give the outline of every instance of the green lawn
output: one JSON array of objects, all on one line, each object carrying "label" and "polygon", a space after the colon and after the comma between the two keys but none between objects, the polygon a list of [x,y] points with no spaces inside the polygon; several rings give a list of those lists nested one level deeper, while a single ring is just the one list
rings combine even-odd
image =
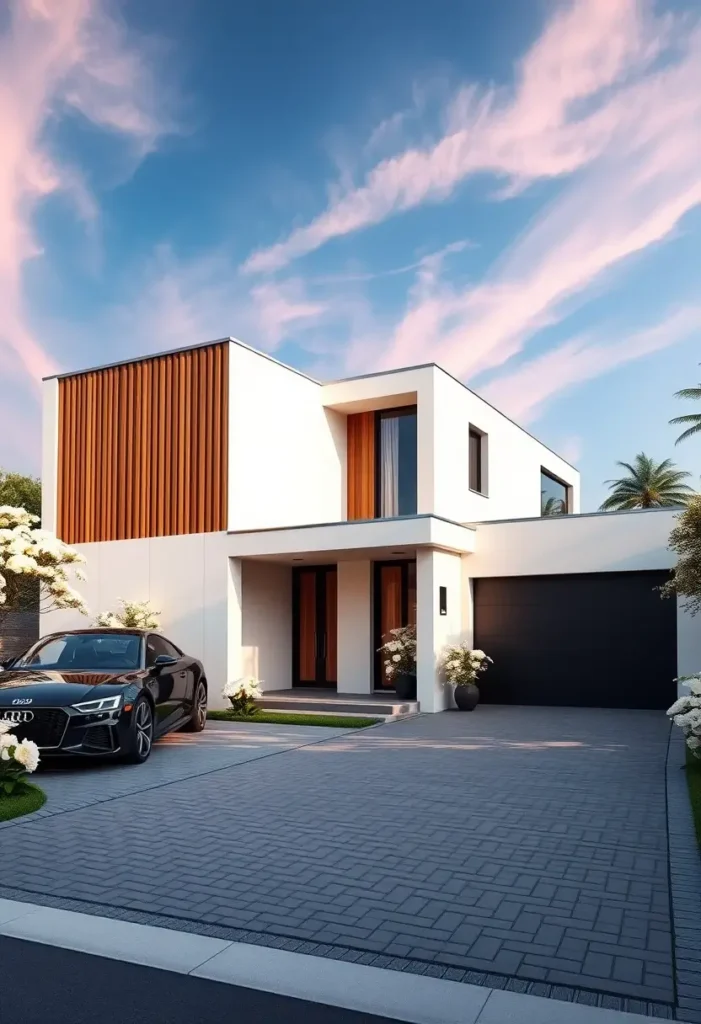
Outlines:
[{"label": "green lawn", "polygon": [[256,715],[251,717],[237,716],[227,710],[215,710],[207,712],[207,718],[212,720],[269,724],[296,725],[345,728],[363,728],[376,724],[380,719],[371,718],[317,714],[291,713],[259,711]]},{"label": "green lawn", "polygon": [[46,800],[46,794],[38,787],[32,784],[29,789],[16,796],[0,796],[0,822],[5,821],[34,812],[43,806]]},{"label": "green lawn", "polygon": [[701,845],[701,760],[695,758],[687,748],[686,753],[686,773],[690,799],[698,843]]}]

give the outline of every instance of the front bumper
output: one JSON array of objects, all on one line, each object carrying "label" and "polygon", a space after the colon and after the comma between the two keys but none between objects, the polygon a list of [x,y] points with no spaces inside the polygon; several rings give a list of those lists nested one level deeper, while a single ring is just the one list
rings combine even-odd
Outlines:
[{"label": "front bumper", "polygon": [[20,739],[30,739],[36,743],[42,757],[66,755],[108,756],[120,754],[125,747],[129,726],[130,713],[119,709],[113,711],[88,714],[82,714],[71,707],[39,708],[35,706],[32,710],[33,718],[30,722],[18,722],[13,725],[13,732]]}]

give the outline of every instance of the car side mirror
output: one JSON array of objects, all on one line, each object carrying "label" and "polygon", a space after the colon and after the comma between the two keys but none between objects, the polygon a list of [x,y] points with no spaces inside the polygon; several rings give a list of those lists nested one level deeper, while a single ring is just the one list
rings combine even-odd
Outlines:
[{"label": "car side mirror", "polygon": [[161,654],[156,657],[153,667],[157,670],[176,664],[178,659],[166,654]]}]

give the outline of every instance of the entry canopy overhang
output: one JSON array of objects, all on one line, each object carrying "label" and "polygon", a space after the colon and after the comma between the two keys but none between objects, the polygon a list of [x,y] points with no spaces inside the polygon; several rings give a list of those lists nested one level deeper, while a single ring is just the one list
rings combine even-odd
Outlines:
[{"label": "entry canopy overhang", "polygon": [[265,559],[276,561],[333,562],[341,560],[414,557],[417,549],[432,548],[461,554],[474,552],[476,529],[429,514],[387,519],[357,520],[323,524],[276,528],[254,531],[233,532],[228,534],[228,553],[229,557]]}]

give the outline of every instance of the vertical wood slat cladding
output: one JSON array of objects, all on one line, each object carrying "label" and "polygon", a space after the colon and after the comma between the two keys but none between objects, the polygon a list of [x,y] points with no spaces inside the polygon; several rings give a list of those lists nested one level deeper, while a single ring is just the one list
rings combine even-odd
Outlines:
[{"label": "vertical wood slat cladding", "polygon": [[375,517],[375,413],[371,412],[352,414],[347,417],[347,516],[348,520],[363,519],[371,519]]},{"label": "vertical wood slat cladding", "polygon": [[228,393],[228,343],[222,343],[59,379],[58,534],[67,544],[227,530]]}]

